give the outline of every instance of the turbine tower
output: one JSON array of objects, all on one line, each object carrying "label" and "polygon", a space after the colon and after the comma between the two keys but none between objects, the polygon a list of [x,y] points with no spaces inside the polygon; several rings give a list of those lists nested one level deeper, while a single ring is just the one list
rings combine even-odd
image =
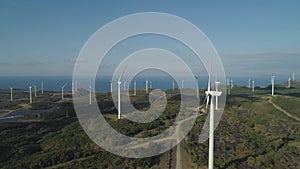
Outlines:
[{"label": "turbine tower", "polygon": [[181,83],[181,87],[183,90],[184,86],[184,80],[182,80]]},{"label": "turbine tower", "polygon": [[255,90],[255,81],[253,79],[252,84],[252,91],[254,94]]},{"label": "turbine tower", "polygon": [[121,119],[121,79],[125,71],[127,66],[126,65],[122,73],[117,82],[118,86],[118,119]]},{"label": "turbine tower", "polygon": [[197,76],[195,76],[196,82],[197,82],[196,87],[196,97],[198,100],[199,96],[199,85],[198,87],[199,77]]},{"label": "turbine tower", "polygon": [[208,106],[210,99],[209,94],[211,87],[210,78],[210,74],[208,77],[208,85],[207,92],[205,92],[206,94],[206,108],[207,110]]},{"label": "turbine tower", "polygon": [[37,97],[36,86],[35,84],[34,86],[34,91],[35,97]]},{"label": "turbine tower", "polygon": [[92,89],[90,84],[89,86],[89,103],[91,106],[92,102]]},{"label": "turbine tower", "polygon": [[136,96],[136,81],[134,81],[134,96]]},{"label": "turbine tower", "polygon": [[147,94],[148,92],[148,80],[146,80],[145,85],[145,90]]},{"label": "turbine tower", "polygon": [[295,81],[295,73],[293,73],[293,81]]},{"label": "turbine tower", "polygon": [[75,84],[74,89],[75,87],[75,92],[78,92],[78,82],[76,80]]},{"label": "turbine tower", "polygon": [[234,86],[233,83],[233,79],[231,79],[231,90]]},{"label": "turbine tower", "polygon": [[274,85],[275,81],[275,77],[272,73],[271,79],[272,87],[272,93],[271,93],[273,97],[274,95]]},{"label": "turbine tower", "polygon": [[291,86],[291,78],[288,78],[288,88],[292,87]]},{"label": "turbine tower", "polygon": [[[221,82],[215,81],[216,88],[216,92],[218,92],[218,88],[220,83]],[[217,107],[214,109],[218,110],[218,96],[216,96],[216,103],[215,107]]]},{"label": "turbine tower", "polygon": [[72,94],[76,93],[75,92],[74,82],[72,82]]},{"label": "turbine tower", "polygon": [[42,80],[41,85],[41,93],[44,94],[44,82]]},{"label": "turbine tower", "polygon": [[32,102],[32,88],[33,87],[29,86],[30,99],[30,105]]},{"label": "turbine tower", "polygon": [[[209,90],[205,92],[207,96],[210,95],[211,97],[210,108],[210,112],[209,117],[210,115],[209,132],[209,158],[208,162],[209,166],[208,168],[210,169],[214,169],[213,168],[214,159],[213,161],[214,155],[214,107],[214,97],[217,97],[221,95],[222,93],[223,92],[215,91],[211,91]],[[210,89],[210,85],[209,84],[208,89]]]},{"label": "turbine tower", "polygon": [[62,91],[61,95],[61,98],[64,99],[64,89],[67,84],[64,84],[61,88],[61,93]]},{"label": "turbine tower", "polygon": [[172,84],[173,92],[174,94],[175,86],[174,81],[172,81]]},{"label": "turbine tower", "polygon": [[230,96],[231,90],[230,85],[230,81],[227,77],[227,85],[228,93]]},{"label": "turbine tower", "polygon": [[112,94],[113,90],[113,84],[114,83],[110,82],[110,91]]},{"label": "turbine tower", "polygon": [[13,101],[13,94],[12,87],[10,87],[10,91],[11,101]]},{"label": "turbine tower", "polygon": [[249,77],[248,83],[248,87],[251,88],[251,79]]}]

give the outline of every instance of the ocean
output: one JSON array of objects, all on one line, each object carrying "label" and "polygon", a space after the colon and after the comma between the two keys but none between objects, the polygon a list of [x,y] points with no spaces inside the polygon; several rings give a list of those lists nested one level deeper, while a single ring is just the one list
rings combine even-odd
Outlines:
[{"label": "ocean", "polygon": [[[14,76],[2,76],[0,79],[0,90],[7,90],[11,87],[15,89],[28,90],[28,87],[36,85],[38,90],[42,89],[41,88],[41,83],[43,82],[45,91],[60,91],[62,86],[66,83],[65,91],[72,91],[72,77],[70,76],[24,76],[20,77]],[[152,87],[157,88],[163,90],[172,89],[172,78],[160,77],[156,77],[147,77],[147,80],[152,82]],[[96,92],[110,92],[110,83],[111,77],[100,77],[96,78],[95,87]],[[255,86],[266,86],[270,85],[271,81],[270,82],[271,76],[263,76],[251,78],[251,86],[252,84],[252,80],[255,80]],[[227,77],[234,80],[234,85],[243,86],[248,85],[248,77]],[[274,79],[276,84],[282,84],[287,82],[288,76],[278,76]],[[207,83],[208,77],[199,77],[199,88],[207,88]],[[137,88],[145,88],[145,78],[137,78],[136,80],[137,84]],[[113,82],[113,90],[117,90],[117,84]],[[188,87],[189,82],[185,80],[184,86]],[[130,83],[130,89],[133,89],[133,82]],[[182,84],[176,85],[175,83],[175,89]]]}]

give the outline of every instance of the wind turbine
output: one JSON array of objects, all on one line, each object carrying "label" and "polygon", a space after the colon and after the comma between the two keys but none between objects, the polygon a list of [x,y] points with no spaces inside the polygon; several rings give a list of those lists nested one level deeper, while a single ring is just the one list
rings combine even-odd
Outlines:
[{"label": "wind turbine", "polygon": [[271,93],[273,97],[274,95],[274,85],[275,81],[275,77],[272,73],[271,79],[272,87],[272,93]]},{"label": "wind turbine", "polygon": [[145,85],[146,85],[145,88],[147,94],[148,92],[148,80],[146,80]]},{"label": "wind turbine", "polygon": [[208,77],[208,85],[207,92],[205,92],[206,94],[206,108],[207,110],[208,106],[210,99],[209,94],[211,90],[211,85],[210,78],[210,74]]},{"label": "wind turbine", "polygon": [[34,91],[35,97],[37,97],[36,86],[35,84],[34,86]]},{"label": "wind turbine", "polygon": [[230,81],[227,77],[227,84],[228,94],[230,95],[231,92]]},{"label": "wind turbine", "polygon": [[172,81],[173,92],[174,94],[175,86],[174,81]]},{"label": "wind turbine", "polygon": [[288,78],[288,88],[292,87],[291,86],[291,78]]},{"label": "wind turbine", "polygon": [[113,90],[113,84],[114,83],[110,82],[110,91],[112,94]]},{"label": "wind turbine", "polygon": [[134,81],[134,96],[136,96],[136,81]]},{"label": "wind turbine", "polygon": [[248,87],[251,88],[251,79],[249,77],[248,83]]},{"label": "wind turbine", "polygon": [[10,93],[11,99],[9,100],[13,101],[12,88],[11,86],[10,89]]},{"label": "wind turbine", "polygon": [[293,81],[295,81],[295,73],[293,73]]},{"label": "wind turbine", "polygon": [[213,161],[214,155],[214,107],[214,97],[217,97],[221,95],[223,93],[219,91],[211,91],[210,88],[210,80],[209,83],[208,90],[205,92],[207,96],[211,96],[210,108],[210,112],[209,117],[210,115],[209,132],[209,162],[208,160],[209,165],[208,169],[213,169],[213,165],[214,159]]},{"label": "wind turbine", "polygon": [[67,84],[68,83],[64,84],[61,88],[62,93],[60,94],[62,94],[61,97],[63,100],[64,98],[64,89]]},{"label": "wind turbine", "polygon": [[44,94],[44,82],[42,80],[41,85],[41,93]]},{"label": "wind turbine", "polygon": [[74,82],[72,82],[72,94],[76,93],[75,92]]},{"label": "wind turbine", "polygon": [[[218,87],[220,83],[221,82],[215,81],[216,88],[216,92],[218,92]],[[218,110],[218,96],[216,96],[216,108],[214,109]]]},{"label": "wind turbine", "polygon": [[32,88],[33,87],[29,86],[30,98],[30,105],[32,102]]},{"label": "wind turbine", "polygon": [[234,86],[233,83],[233,79],[231,79],[231,90]]},{"label": "wind turbine", "polygon": [[196,83],[197,81],[196,88],[196,97],[198,100],[199,96],[199,88],[198,83],[199,81],[199,77],[195,75]]},{"label": "wind turbine", "polygon": [[183,90],[184,86],[184,80],[182,80],[181,83],[181,87]]},{"label": "wind turbine", "polygon": [[89,86],[89,103],[91,106],[92,102],[92,89],[90,84]]},{"label": "wind turbine", "polygon": [[79,91],[78,90],[78,82],[76,80],[75,84],[74,88],[75,86],[75,92]]},{"label": "wind turbine", "polygon": [[126,65],[122,73],[117,82],[118,86],[118,119],[121,119],[121,79],[125,71],[127,66]]},{"label": "wind turbine", "polygon": [[253,79],[252,84],[252,91],[254,94],[255,90],[255,81]]}]

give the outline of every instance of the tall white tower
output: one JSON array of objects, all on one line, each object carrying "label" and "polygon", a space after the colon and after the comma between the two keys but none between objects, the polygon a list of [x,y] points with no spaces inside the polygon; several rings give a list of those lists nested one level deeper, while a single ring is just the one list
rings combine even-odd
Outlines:
[{"label": "tall white tower", "polygon": [[136,81],[134,81],[134,96],[136,96]]},{"label": "tall white tower", "polygon": [[272,94],[271,92],[272,96],[274,96],[274,91],[275,85],[274,87],[275,83],[275,77],[272,73],[271,79],[272,87]]},{"label": "tall white tower", "polygon": [[295,81],[295,73],[293,73],[293,81]]},{"label": "tall white tower", "polygon": [[13,97],[12,86],[10,89],[11,101],[13,101]]},{"label": "tall white tower", "polygon": [[32,88],[33,87],[29,86],[30,98],[30,105],[32,102]]},{"label": "tall white tower", "polygon": [[147,94],[148,92],[148,80],[146,80],[145,85],[145,90]]}]

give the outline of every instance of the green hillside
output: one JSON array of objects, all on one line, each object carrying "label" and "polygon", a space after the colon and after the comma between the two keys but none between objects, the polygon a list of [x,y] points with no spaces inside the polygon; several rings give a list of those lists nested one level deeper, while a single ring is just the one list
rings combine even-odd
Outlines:
[{"label": "green hillside", "polygon": [[[0,124],[0,167],[9,169],[16,168],[121,168],[176,168],[176,148],[158,156],[142,159],[130,159],[117,156],[103,150],[90,140],[78,123],[70,97],[63,101],[59,100],[59,93],[48,93],[35,99],[34,105],[29,106],[26,99],[19,99],[12,103],[7,95],[0,100],[0,110],[8,110],[0,114],[3,118],[10,110],[23,109],[47,109],[56,107],[52,112],[35,115],[26,116],[18,122]],[[283,85],[276,85],[276,96],[270,96],[270,87],[264,88],[256,88],[255,94],[248,88],[235,86],[227,99],[226,108],[219,125],[215,132],[215,168],[279,168],[300,168],[300,112],[300,83],[292,83],[292,88],[288,89]],[[160,118],[150,123],[138,124],[125,119],[117,120],[117,112],[108,93],[97,93],[98,104],[108,122],[117,130],[127,135],[137,137],[149,137],[160,133],[172,125],[177,114],[180,95],[167,90],[168,102],[167,108]],[[202,144],[198,143],[198,138],[207,114],[199,116],[193,128],[180,145],[181,162],[182,168],[206,168],[208,153],[208,141]],[[149,108],[149,102],[147,97],[141,89],[136,97],[131,97],[134,106],[141,111]],[[21,97],[24,92],[18,93]]]}]

